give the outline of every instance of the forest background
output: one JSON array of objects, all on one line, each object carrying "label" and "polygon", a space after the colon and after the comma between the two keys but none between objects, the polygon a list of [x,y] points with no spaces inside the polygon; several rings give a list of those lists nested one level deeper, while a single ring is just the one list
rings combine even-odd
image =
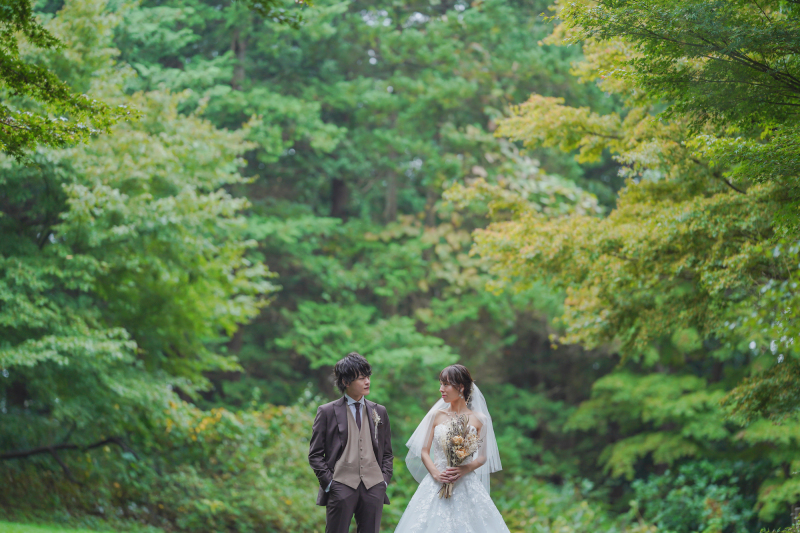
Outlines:
[{"label": "forest background", "polygon": [[397,459],[383,526],[391,531],[416,486],[404,468],[405,440],[437,396],[437,370],[455,361],[468,365],[491,404],[505,469],[493,478],[492,494],[512,531],[601,531],[740,532],[788,526],[800,502],[797,338],[798,222],[798,23],[794,2],[643,1],[555,4],[539,1],[316,1],[311,6],[203,1],[42,0],[10,2],[2,13],[2,174],[0,178],[0,510],[4,519],[58,522],[102,529],[188,531],[323,531],[324,510],[315,506],[316,480],[305,459],[315,405],[336,397],[330,376],[333,362],[354,349],[367,356],[375,369],[371,399],[389,407]]}]

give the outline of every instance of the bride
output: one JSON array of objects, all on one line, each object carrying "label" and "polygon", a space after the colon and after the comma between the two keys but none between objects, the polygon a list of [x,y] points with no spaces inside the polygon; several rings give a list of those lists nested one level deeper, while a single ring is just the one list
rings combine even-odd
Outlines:
[{"label": "bride", "polygon": [[[406,460],[410,472],[420,484],[396,528],[395,533],[504,533],[509,531],[502,517],[489,495],[489,474],[501,470],[499,454],[490,416],[483,396],[475,385],[467,368],[458,363],[444,368],[439,375],[441,397],[425,417],[407,443],[409,450]],[[449,420],[458,415],[467,415],[469,431],[478,435],[482,443],[474,456],[466,459],[461,466],[448,468],[445,455],[445,426]],[[446,483],[454,483],[451,498],[439,498],[440,487]]]}]

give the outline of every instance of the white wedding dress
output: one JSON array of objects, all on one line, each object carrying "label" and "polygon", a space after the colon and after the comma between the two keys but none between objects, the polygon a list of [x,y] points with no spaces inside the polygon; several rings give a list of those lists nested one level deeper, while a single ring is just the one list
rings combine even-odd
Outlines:
[{"label": "white wedding dress", "polygon": [[[477,387],[473,386],[473,399],[469,405],[482,424],[480,435],[482,446],[476,454],[484,464],[479,468],[455,481],[451,498],[440,498],[438,493],[442,485],[435,481],[424,467],[420,459],[421,450],[430,435],[431,428],[438,412],[446,409],[449,405],[439,401],[431,410],[408,442],[409,453],[406,459],[410,472],[421,483],[408,505],[394,533],[507,533],[509,530],[489,494],[489,474],[501,469],[500,460],[491,420],[484,399]],[[447,467],[445,452],[445,423],[433,427],[433,438],[431,442],[431,458],[438,471],[443,472]],[[470,424],[470,432],[477,433],[476,428]],[[464,465],[475,459],[471,457],[465,460]]]}]

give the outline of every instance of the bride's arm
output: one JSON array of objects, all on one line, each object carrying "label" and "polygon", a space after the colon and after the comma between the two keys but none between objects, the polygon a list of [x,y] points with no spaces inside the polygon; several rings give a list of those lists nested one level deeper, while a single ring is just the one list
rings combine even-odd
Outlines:
[{"label": "bride's arm", "polygon": [[435,428],[440,419],[441,415],[437,414],[432,421],[428,436],[425,443],[422,448],[420,456],[424,465],[434,480],[439,483],[446,483],[447,481],[442,478],[442,473],[437,469],[432,460],[430,454]]}]

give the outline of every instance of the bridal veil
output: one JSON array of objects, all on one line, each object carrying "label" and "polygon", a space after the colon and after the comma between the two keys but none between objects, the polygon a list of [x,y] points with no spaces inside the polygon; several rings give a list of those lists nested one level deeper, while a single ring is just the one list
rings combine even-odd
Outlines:
[{"label": "bridal veil", "polygon": [[[484,459],[484,464],[474,471],[488,492],[490,488],[490,474],[502,469],[498,447],[491,419],[485,399],[477,386],[473,383],[471,396],[468,406],[471,411],[476,414],[482,425],[479,436],[483,440],[477,453],[477,459]],[[434,421],[438,412],[449,408],[449,404],[439,399],[433,406],[418,426],[407,443],[408,451],[406,458],[407,467],[417,482],[421,482],[428,473],[421,459],[422,450],[432,433]]]}]

